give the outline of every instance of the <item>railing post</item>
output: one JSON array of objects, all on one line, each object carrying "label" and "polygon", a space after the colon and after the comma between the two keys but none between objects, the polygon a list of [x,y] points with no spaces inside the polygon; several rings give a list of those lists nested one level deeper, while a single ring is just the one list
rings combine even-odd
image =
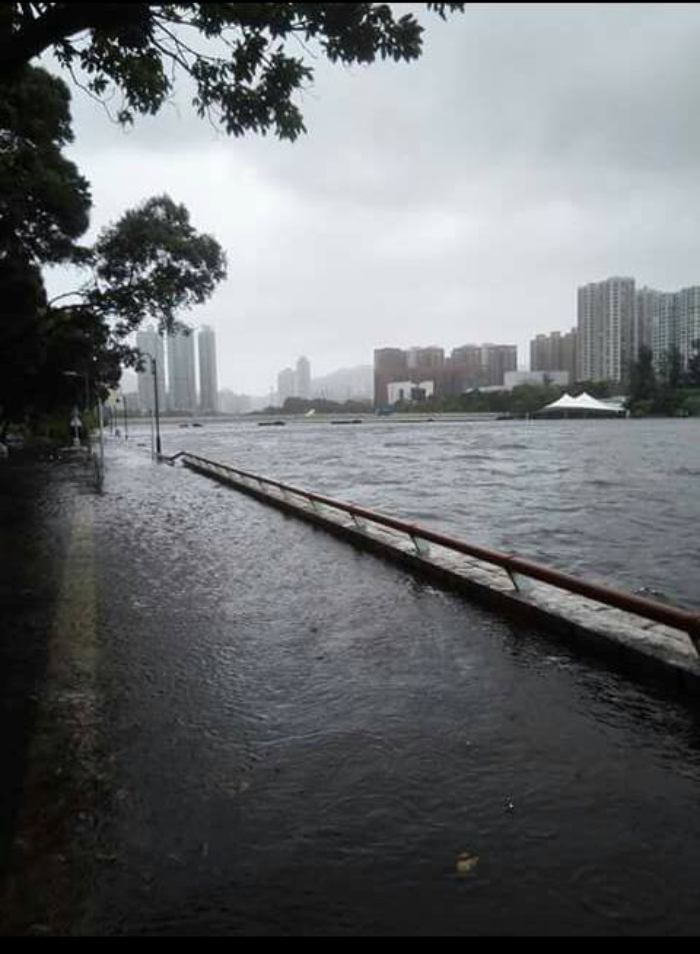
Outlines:
[{"label": "railing post", "polygon": [[[243,471],[182,451],[169,458],[159,457],[171,464],[181,458],[185,464],[204,473],[228,475],[235,487],[234,475],[242,487],[248,486],[272,502],[280,500],[301,511],[303,500],[327,523],[334,524],[337,520],[323,517],[323,508],[328,508],[334,514],[346,514],[351,520],[345,527],[366,531],[368,526],[385,527],[404,535],[410,541],[419,557],[429,557],[431,545],[476,559],[507,573],[515,591],[526,596],[533,590],[537,593],[542,585],[641,617],[686,633],[695,651],[700,657],[700,615],[697,611],[671,606],[596,583],[592,583],[532,561],[469,543],[443,533],[320,494],[313,494],[299,487],[289,486],[251,472]],[[273,487],[279,491],[279,495],[270,493]]]},{"label": "railing post", "polygon": [[416,550],[417,555],[427,557],[430,553],[430,544],[425,540],[411,533],[410,537]]},{"label": "railing post", "polygon": [[517,573],[511,569],[506,568],[506,571],[509,577],[515,591],[520,594],[525,594],[532,591],[532,581],[527,577]]},{"label": "railing post", "polygon": [[691,625],[688,630],[688,635],[695,649],[696,653],[700,656],[700,617],[698,617]]}]

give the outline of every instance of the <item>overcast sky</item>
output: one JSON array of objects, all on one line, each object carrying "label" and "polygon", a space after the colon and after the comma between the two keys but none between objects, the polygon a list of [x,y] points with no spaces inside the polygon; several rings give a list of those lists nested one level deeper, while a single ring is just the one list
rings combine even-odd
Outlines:
[{"label": "overcast sky", "polygon": [[[93,231],[152,194],[166,192],[189,207],[196,228],[214,234],[228,252],[229,276],[208,304],[189,314],[194,325],[208,323],[217,330],[221,385],[242,392],[265,394],[281,369],[305,352],[315,375],[371,361],[374,347],[438,344],[448,348],[471,342],[517,343],[525,366],[530,337],[537,332],[568,329],[576,323],[576,286],[616,274],[634,276],[638,283],[669,290],[700,283],[700,6],[468,6],[466,14],[443,21],[425,14],[425,53],[419,62],[348,69],[317,60],[315,87],[301,99],[309,134],[292,145],[269,138],[228,139],[194,116],[183,86],[176,104],[125,133],[110,123],[102,109],[76,89],[72,97],[76,142],[70,153],[93,185]],[[65,276],[55,276],[51,287],[64,290]]]}]

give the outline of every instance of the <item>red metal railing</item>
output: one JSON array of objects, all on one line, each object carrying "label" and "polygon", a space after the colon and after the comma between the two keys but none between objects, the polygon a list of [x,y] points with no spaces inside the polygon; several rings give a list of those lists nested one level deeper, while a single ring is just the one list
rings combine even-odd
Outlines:
[{"label": "red metal railing", "polygon": [[181,458],[184,463],[220,476],[231,474],[257,484],[259,489],[268,486],[287,494],[343,512],[353,517],[406,534],[413,540],[424,541],[502,568],[508,573],[537,580],[551,586],[671,627],[686,632],[700,655],[700,613],[687,610],[595,583],[581,580],[574,576],[536,562],[470,543],[449,535],[362,507],[220,463],[186,452],[181,452],[171,457],[162,459],[171,464]]}]

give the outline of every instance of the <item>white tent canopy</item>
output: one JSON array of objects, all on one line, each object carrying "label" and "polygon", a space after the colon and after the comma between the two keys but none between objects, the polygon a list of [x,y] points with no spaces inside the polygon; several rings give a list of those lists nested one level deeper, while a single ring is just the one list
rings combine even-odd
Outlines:
[{"label": "white tent canopy", "polygon": [[603,413],[608,415],[621,413],[623,409],[612,406],[601,402],[585,392],[577,397],[573,397],[566,393],[556,401],[548,405],[538,412],[540,414],[552,412],[583,412],[592,414],[599,413]]},{"label": "white tent canopy", "polygon": [[572,397],[566,392],[561,398],[542,409],[547,411],[552,410],[569,410],[578,408],[579,406],[577,398]]}]

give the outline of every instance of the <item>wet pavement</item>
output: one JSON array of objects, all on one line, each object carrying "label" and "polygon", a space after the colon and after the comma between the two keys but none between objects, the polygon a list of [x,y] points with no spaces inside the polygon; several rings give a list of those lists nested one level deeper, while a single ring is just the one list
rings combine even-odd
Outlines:
[{"label": "wet pavement", "polygon": [[[0,870],[6,873],[17,816],[21,803],[26,751],[32,735],[36,705],[36,689],[42,685],[46,667],[46,633],[50,619],[50,606],[52,602],[52,582],[45,571],[51,564],[60,565],[60,555],[53,561],[48,560],[42,550],[37,524],[37,499],[41,489],[41,468],[33,465],[21,466],[13,462],[13,467],[5,463],[0,468],[0,672],[0,710],[3,730],[0,736],[0,756],[3,769],[2,799],[0,817]],[[33,584],[30,590],[30,579],[40,583],[40,590]]]},{"label": "wet pavement", "polygon": [[[74,515],[90,506],[93,490],[91,475],[80,456],[70,455],[60,461],[21,452],[0,467],[0,693],[2,781],[0,788],[0,931],[40,933],[68,930],[78,919],[79,898],[84,894],[85,843],[83,837],[88,827],[79,819],[85,800],[85,787],[92,789],[95,771],[77,756],[75,706],[56,696],[67,688],[64,676],[58,671],[57,630]],[[70,674],[78,692],[83,683],[79,666]],[[77,864],[71,865],[68,857],[75,852]]]},{"label": "wet pavement", "polygon": [[[144,451],[111,444],[104,496],[87,495],[78,479],[62,494],[46,493],[29,551],[43,554],[44,620],[45,654],[35,665],[37,696],[33,738],[24,748],[25,798],[12,817],[15,846],[14,930],[110,934],[693,934],[700,929],[697,880],[700,834],[694,820],[700,789],[700,722],[697,709],[467,603],[317,530],[183,469],[153,465]],[[38,836],[31,852],[24,845],[46,788],[35,777],[52,775],[52,802],[74,800],[71,817],[52,844]],[[36,862],[43,846],[58,872],[49,904],[37,882]],[[47,712],[59,738],[73,737],[71,749],[36,746],[36,726],[47,735]],[[26,609],[5,607],[6,620],[21,618]]]}]

